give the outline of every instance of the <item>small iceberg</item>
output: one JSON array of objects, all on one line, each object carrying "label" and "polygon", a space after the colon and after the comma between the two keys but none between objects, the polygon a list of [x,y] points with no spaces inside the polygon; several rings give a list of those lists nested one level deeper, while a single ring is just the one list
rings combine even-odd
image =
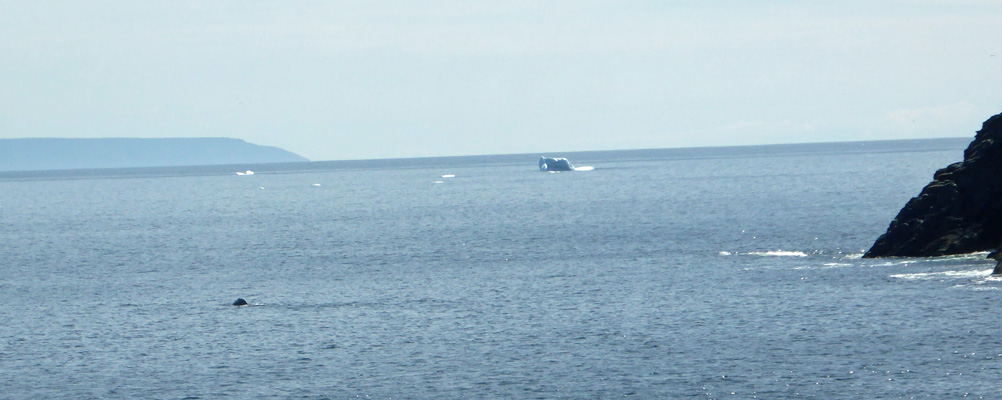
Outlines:
[{"label": "small iceberg", "polygon": [[591,166],[576,167],[570,163],[568,159],[564,158],[553,158],[542,156],[539,161],[539,170],[543,172],[575,171],[590,171],[595,169]]},{"label": "small iceberg", "polygon": [[236,175],[240,176],[253,175],[254,175],[254,171],[248,170],[247,171],[241,172],[236,172]]},{"label": "small iceberg", "polygon": [[441,175],[442,178],[453,178],[456,176],[453,174],[444,174],[446,175]]},{"label": "small iceberg", "polygon": [[572,171],[575,167],[565,158],[552,158],[541,156],[539,163],[539,170],[544,172],[553,171]]}]

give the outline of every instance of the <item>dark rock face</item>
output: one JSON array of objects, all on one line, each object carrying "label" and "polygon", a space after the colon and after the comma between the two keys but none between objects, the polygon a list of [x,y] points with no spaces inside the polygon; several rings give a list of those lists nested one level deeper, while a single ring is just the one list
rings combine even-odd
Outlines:
[{"label": "dark rock face", "polygon": [[988,258],[996,261],[996,265],[993,270],[992,275],[998,275],[1002,274],[1002,251],[996,250],[989,254]]},{"label": "dark rock face", "polygon": [[900,256],[907,257],[925,257],[967,253],[997,249],[1002,243],[1002,113],[988,119],[964,153],[964,161],[950,165],[936,172],[933,181],[907,203],[891,223],[886,233],[879,237],[871,248],[864,254],[865,258]]}]

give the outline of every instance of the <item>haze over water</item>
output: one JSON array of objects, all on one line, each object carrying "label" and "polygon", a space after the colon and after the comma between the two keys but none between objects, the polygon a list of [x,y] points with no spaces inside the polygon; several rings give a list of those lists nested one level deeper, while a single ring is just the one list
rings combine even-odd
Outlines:
[{"label": "haze over water", "polygon": [[[334,399],[345,398],[780,398],[997,398],[1002,349],[996,331],[1001,281],[989,276],[992,266],[982,254],[932,259],[859,259],[903,205],[927,183],[935,170],[960,160],[968,139],[593,153],[574,154],[572,163],[596,167],[590,172],[539,173],[534,155],[249,166],[56,173],[0,175],[0,363],[0,386],[10,398]],[[237,297],[248,299],[250,307],[230,306]],[[255,175],[234,175],[251,168]]]}]

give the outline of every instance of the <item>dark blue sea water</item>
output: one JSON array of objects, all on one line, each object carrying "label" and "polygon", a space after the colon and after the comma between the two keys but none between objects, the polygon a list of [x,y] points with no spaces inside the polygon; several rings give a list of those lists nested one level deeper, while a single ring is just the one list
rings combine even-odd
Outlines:
[{"label": "dark blue sea water", "polygon": [[[621,398],[795,399],[799,398],[1001,398],[1002,337],[999,333],[1002,281],[992,277],[984,254],[928,259],[859,259],[907,200],[927,183],[936,169],[960,160],[968,139],[554,154],[596,169],[590,172],[538,173],[535,155],[159,169],[6,173],[0,177],[0,397],[70,399]],[[248,299],[250,307],[230,306],[237,297]],[[234,175],[250,168],[255,175]]]}]

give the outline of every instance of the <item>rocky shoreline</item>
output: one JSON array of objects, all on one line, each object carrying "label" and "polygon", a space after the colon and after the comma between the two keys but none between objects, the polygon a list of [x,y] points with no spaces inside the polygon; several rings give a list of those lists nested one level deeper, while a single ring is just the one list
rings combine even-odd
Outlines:
[{"label": "rocky shoreline", "polygon": [[[887,232],[880,236],[869,250],[864,254],[864,258],[890,257],[927,257],[969,253],[980,251],[992,251],[990,258],[1002,261],[1002,172],[1002,114],[997,114],[986,120],[964,153],[964,161],[950,165],[936,172],[932,181],[924,187],[919,195],[911,199],[891,222]],[[1002,273],[1002,262],[998,263],[994,273]]]}]

